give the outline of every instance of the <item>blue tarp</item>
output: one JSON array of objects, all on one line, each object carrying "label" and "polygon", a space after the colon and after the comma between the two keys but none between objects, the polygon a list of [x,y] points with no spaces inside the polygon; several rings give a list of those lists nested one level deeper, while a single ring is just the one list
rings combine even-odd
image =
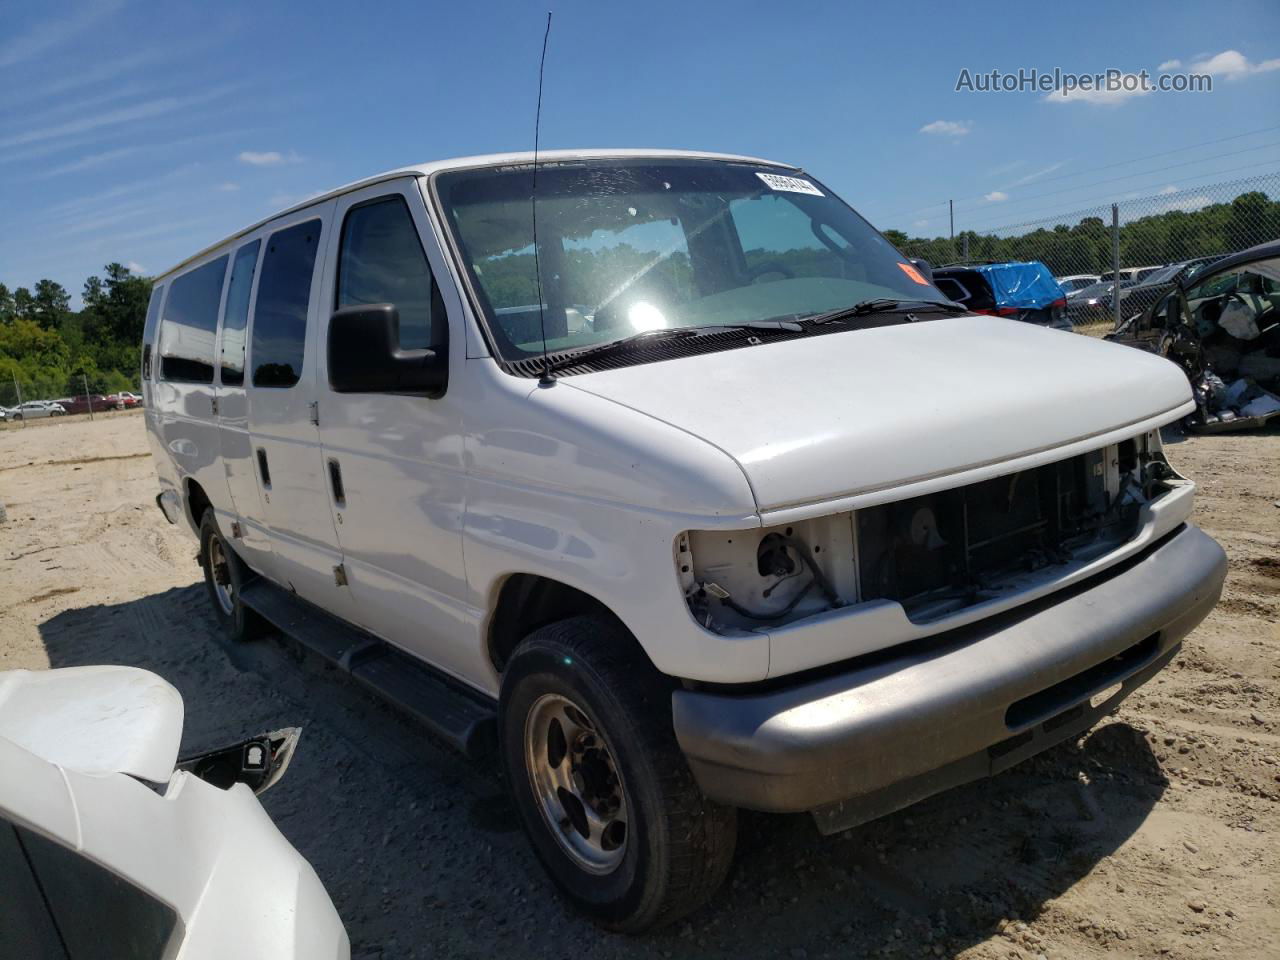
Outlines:
[{"label": "blue tarp", "polygon": [[982,274],[991,285],[996,307],[1044,308],[1065,295],[1046,266],[1037,261],[973,265],[966,267]]}]

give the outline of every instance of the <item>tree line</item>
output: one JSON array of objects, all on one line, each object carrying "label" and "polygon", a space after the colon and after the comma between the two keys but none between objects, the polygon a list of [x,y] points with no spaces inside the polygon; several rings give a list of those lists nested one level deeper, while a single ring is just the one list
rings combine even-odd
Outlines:
[{"label": "tree line", "polygon": [[[1166,264],[1202,256],[1232,253],[1280,236],[1280,201],[1273,201],[1263,190],[1242,193],[1229,202],[1210,204],[1194,211],[1172,210],[1128,220],[1120,225],[1120,263],[1124,267]],[[1076,225],[1061,224],[1004,237],[962,230],[953,241],[947,237],[913,237],[900,230],[885,230],[885,236],[903,252],[938,265],[960,260],[967,245],[967,259],[977,261],[1041,260],[1055,275],[1107,272],[1112,268],[1112,233],[1110,223],[1099,217],[1084,217]]]},{"label": "tree line", "polygon": [[15,403],[13,380],[20,382],[24,399],[49,399],[83,392],[86,381],[90,391],[107,393],[138,389],[140,346],[152,282],[119,263],[106,264],[102,276],[90,276],[83,285],[81,310],[71,310],[69,291],[53,280],[41,279],[30,289],[20,286],[13,290],[0,282],[0,397]]}]

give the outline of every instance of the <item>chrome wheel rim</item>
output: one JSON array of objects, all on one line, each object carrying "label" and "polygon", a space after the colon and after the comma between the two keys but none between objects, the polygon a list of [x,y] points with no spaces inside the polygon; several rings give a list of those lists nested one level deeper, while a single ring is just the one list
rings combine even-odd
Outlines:
[{"label": "chrome wheel rim", "polygon": [[624,786],[608,743],[582,709],[560,694],[544,694],[529,708],[524,727],[525,763],[534,797],[551,835],[575,864],[589,873],[602,876],[615,870],[624,857],[629,836],[627,803]]},{"label": "chrome wheel rim", "polygon": [[222,611],[229,616],[234,610],[234,586],[231,580],[228,560],[219,537],[215,535],[210,537],[208,549],[208,564],[215,597]]}]

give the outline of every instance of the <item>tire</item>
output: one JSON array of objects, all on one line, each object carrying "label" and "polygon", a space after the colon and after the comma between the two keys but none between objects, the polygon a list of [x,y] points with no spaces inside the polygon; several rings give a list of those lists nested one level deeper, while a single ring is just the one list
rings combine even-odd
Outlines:
[{"label": "tire", "polygon": [[[672,682],[654,669],[621,625],[602,617],[580,616],[549,625],[530,634],[515,651],[504,673],[499,704],[500,753],[510,791],[536,855],[563,895],[598,924],[614,931],[633,933],[668,924],[706,903],[723,883],[731,866],[737,833],[736,809],[709,802],[700,792],[676,741],[671,722]],[[574,786],[573,797],[553,785],[556,780]]]},{"label": "tire", "polygon": [[248,581],[251,574],[223,537],[217,524],[212,508],[205,510],[200,527],[200,564],[204,571],[206,586],[215,615],[226,637],[233,642],[250,640],[262,633],[263,623],[256,613],[244,606],[240,598],[242,588]]},{"label": "tire", "polygon": [[22,414],[15,414],[13,418],[14,422],[21,422],[24,418]]}]

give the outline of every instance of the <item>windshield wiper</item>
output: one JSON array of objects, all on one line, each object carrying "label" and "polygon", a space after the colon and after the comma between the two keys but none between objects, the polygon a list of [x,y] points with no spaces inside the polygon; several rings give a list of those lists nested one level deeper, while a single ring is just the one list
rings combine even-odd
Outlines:
[{"label": "windshield wiper", "polygon": [[803,328],[797,321],[778,319],[757,321],[741,324],[710,324],[694,326],[665,328],[643,331],[597,345],[551,358],[547,369],[552,372],[575,366],[589,359],[626,352],[652,343],[713,333],[734,332],[738,333],[793,334],[803,332]]},{"label": "windshield wiper", "polygon": [[965,311],[964,306],[948,301],[914,300],[903,300],[888,298],[877,298],[860,301],[850,306],[812,315],[797,318],[799,322],[809,326],[846,321],[866,316],[894,313],[912,314],[926,312],[946,312]]}]

